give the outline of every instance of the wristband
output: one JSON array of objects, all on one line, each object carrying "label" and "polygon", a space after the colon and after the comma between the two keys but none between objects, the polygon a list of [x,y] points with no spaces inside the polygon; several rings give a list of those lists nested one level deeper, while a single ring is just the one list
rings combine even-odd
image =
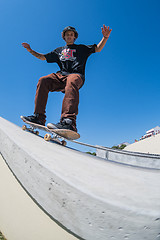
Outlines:
[{"label": "wristband", "polygon": [[107,39],[110,37],[108,37],[102,36]]}]

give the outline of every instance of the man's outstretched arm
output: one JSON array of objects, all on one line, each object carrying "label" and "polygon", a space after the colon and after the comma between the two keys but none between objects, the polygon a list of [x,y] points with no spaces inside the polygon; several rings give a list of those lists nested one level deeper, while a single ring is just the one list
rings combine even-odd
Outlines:
[{"label": "man's outstretched arm", "polygon": [[46,60],[45,56],[42,54],[35,51],[31,49],[30,45],[27,43],[22,43],[22,46],[27,49],[27,51],[31,53],[31,54],[39,59],[44,60]]},{"label": "man's outstretched arm", "polygon": [[108,27],[104,25],[103,25],[102,29],[101,27],[102,31],[103,37],[101,41],[99,43],[95,49],[95,52],[100,52],[102,50],[106,43],[109,37],[112,30],[113,29],[109,29],[109,25]]}]

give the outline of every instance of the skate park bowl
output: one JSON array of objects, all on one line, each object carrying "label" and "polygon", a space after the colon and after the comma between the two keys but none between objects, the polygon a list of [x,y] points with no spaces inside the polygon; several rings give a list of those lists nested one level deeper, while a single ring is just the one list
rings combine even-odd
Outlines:
[{"label": "skate park bowl", "polygon": [[97,240],[160,240],[160,155],[146,154],[106,148],[102,149],[102,155],[104,154],[106,158],[94,156],[51,142],[47,142],[41,137],[23,130],[18,126],[0,117],[0,174],[1,178],[0,185],[0,230],[8,240],[37,240],[41,239],[50,240],[70,240],[74,239]]}]

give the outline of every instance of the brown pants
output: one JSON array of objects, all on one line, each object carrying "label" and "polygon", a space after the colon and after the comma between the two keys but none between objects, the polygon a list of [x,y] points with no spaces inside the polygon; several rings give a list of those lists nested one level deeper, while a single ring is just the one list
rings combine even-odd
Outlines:
[{"label": "brown pants", "polygon": [[62,106],[61,119],[64,118],[71,118],[76,128],[76,115],[78,114],[79,94],[79,90],[82,86],[83,85],[83,81],[79,74],[71,74],[67,76],[62,75],[59,73],[53,73],[46,76],[40,78],[37,87],[35,99],[35,108],[34,113],[37,113],[45,115],[46,110],[46,106],[49,92],[60,91],[65,92],[65,96],[64,97]]}]

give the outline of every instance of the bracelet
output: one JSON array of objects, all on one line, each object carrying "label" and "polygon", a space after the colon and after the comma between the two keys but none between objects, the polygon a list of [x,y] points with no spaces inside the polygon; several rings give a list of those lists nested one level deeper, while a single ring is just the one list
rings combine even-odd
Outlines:
[{"label": "bracelet", "polygon": [[106,37],[102,36],[107,39],[110,37]]}]

